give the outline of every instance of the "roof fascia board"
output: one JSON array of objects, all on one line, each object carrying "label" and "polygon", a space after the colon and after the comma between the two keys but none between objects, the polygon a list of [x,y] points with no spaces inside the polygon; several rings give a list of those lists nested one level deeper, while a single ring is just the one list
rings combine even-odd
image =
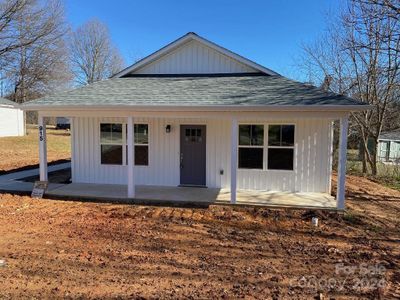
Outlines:
[{"label": "roof fascia board", "polygon": [[153,53],[121,71],[110,77],[113,78],[119,78],[141,68],[150,63],[157,60],[177,48],[192,40],[195,40],[209,47],[222,54],[238,61],[268,75],[279,75],[279,74],[254,62],[235,53],[193,33],[188,33]]},{"label": "roof fascia board", "polygon": [[396,142],[400,141],[400,139],[395,138],[395,139],[382,138],[378,138],[378,141],[392,141]]},{"label": "roof fascia board", "polygon": [[342,117],[348,116],[349,112],[333,111],[322,111],[317,113],[313,112],[284,112],[280,111],[276,112],[245,112],[241,111],[233,112],[209,112],[201,114],[195,111],[180,112],[168,111],[153,111],[111,110],[103,111],[95,110],[88,111],[68,110],[62,110],[58,111],[38,111],[39,115],[45,117],[79,117],[88,118],[92,117],[111,118],[125,118],[130,116],[137,117],[155,118],[184,119],[197,119],[230,120],[234,117],[241,121],[246,121],[247,123],[249,119],[261,120],[259,119],[280,121],[290,119],[312,119],[337,120]]},{"label": "roof fascia board", "polygon": [[14,109],[20,108],[18,104],[0,104],[0,107],[5,108],[16,108]]},{"label": "roof fascia board", "polygon": [[246,106],[234,105],[222,106],[224,105],[216,106],[173,106],[171,105],[167,106],[153,105],[155,106],[143,105],[66,105],[31,105],[28,104],[20,106],[21,109],[31,111],[46,111],[75,110],[87,111],[96,110],[112,110],[116,111],[121,110],[144,111],[166,111],[185,112],[189,111],[216,112],[220,111],[235,112],[245,111],[249,112],[253,111],[257,112],[262,111],[268,112],[291,111],[313,111],[317,112],[324,111],[344,111],[348,112],[355,111],[364,111],[374,108],[370,105],[300,105],[294,106],[286,105],[260,105]]}]

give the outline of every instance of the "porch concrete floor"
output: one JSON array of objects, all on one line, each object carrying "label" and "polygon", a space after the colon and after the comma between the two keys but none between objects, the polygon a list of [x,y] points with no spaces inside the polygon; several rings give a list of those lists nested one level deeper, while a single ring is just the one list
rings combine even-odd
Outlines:
[{"label": "porch concrete floor", "polygon": [[[136,197],[132,202],[159,202],[157,203],[167,202],[209,204],[230,204],[230,193],[229,189],[186,187],[143,186],[136,186]],[[333,196],[325,193],[301,193],[247,190],[237,190],[237,204],[242,205],[252,205],[276,207],[308,208],[321,209],[336,209],[336,202]],[[131,202],[130,201],[127,197],[127,185],[97,184],[73,183],[64,185],[50,185],[45,195],[72,198],[79,198],[107,200],[106,199]]]}]

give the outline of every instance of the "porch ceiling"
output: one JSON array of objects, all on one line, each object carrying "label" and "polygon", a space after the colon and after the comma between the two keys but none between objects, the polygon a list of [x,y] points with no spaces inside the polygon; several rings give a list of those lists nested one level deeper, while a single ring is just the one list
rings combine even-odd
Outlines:
[{"label": "porch ceiling", "polygon": [[[132,203],[154,202],[159,203],[198,204],[230,204],[230,193],[229,189],[183,187],[148,186],[136,186],[136,196]],[[331,195],[324,193],[299,193],[268,191],[242,190],[237,190],[237,205],[250,205],[272,207],[295,208],[326,209],[336,209],[336,201]],[[75,199],[107,200],[130,201],[127,197],[127,185],[98,184],[73,183],[66,185],[59,185],[51,189],[45,194],[50,197],[52,196]]]}]

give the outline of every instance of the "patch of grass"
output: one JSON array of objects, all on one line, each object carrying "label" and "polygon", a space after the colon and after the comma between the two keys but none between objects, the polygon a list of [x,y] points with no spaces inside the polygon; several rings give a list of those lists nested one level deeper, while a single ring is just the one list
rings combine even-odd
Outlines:
[{"label": "patch of grass", "polygon": [[[0,157],[5,159],[0,159],[0,171],[7,171],[29,165],[34,165],[39,163],[38,146],[38,131],[36,127],[29,126],[27,129],[26,135],[21,137],[6,137],[0,138]],[[71,156],[71,143],[70,132],[65,130],[55,130],[54,127],[48,126],[47,129],[47,150],[48,162],[56,161],[62,159],[69,159]]]},{"label": "patch of grass", "polygon": [[354,150],[349,150],[348,154],[347,169],[347,173],[351,175],[360,176],[365,176],[369,179],[373,181],[394,189],[400,190],[400,165],[392,164],[385,164],[378,162],[377,167],[378,174],[376,176],[366,175],[362,173],[362,162],[358,159],[358,155],[354,154]]},{"label": "patch of grass", "polygon": [[352,225],[362,225],[363,223],[361,216],[360,216],[357,214],[347,211],[343,216],[343,220],[348,223]]},{"label": "patch of grass", "polygon": [[369,230],[376,233],[380,233],[384,230],[383,229],[381,226],[375,225],[370,225],[369,227],[368,225],[368,230]]}]

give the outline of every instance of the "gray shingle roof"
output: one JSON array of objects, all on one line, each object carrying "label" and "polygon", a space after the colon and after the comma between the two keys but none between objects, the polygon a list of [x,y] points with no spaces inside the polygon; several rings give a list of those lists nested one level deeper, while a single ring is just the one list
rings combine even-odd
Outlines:
[{"label": "gray shingle roof", "polygon": [[245,75],[241,76],[206,76],[188,77],[184,76],[168,77],[138,77],[114,78],[94,83],[90,85],[44,97],[26,104],[33,109],[37,106],[49,105],[53,106],[92,106],[108,106],[112,105],[119,106],[151,105],[174,106],[226,106],[237,105],[241,106],[278,105],[287,105],[291,106],[302,105],[361,105],[359,102],[344,96],[323,92],[321,89],[290,80],[281,76],[256,76]]},{"label": "gray shingle roof", "polygon": [[0,97],[0,105],[6,105],[10,106],[9,105],[15,106],[18,105],[14,102],[7,99],[3,98]]},{"label": "gray shingle roof", "polygon": [[379,139],[392,140],[400,141],[400,128],[398,129],[386,132],[384,132],[379,135]]}]

